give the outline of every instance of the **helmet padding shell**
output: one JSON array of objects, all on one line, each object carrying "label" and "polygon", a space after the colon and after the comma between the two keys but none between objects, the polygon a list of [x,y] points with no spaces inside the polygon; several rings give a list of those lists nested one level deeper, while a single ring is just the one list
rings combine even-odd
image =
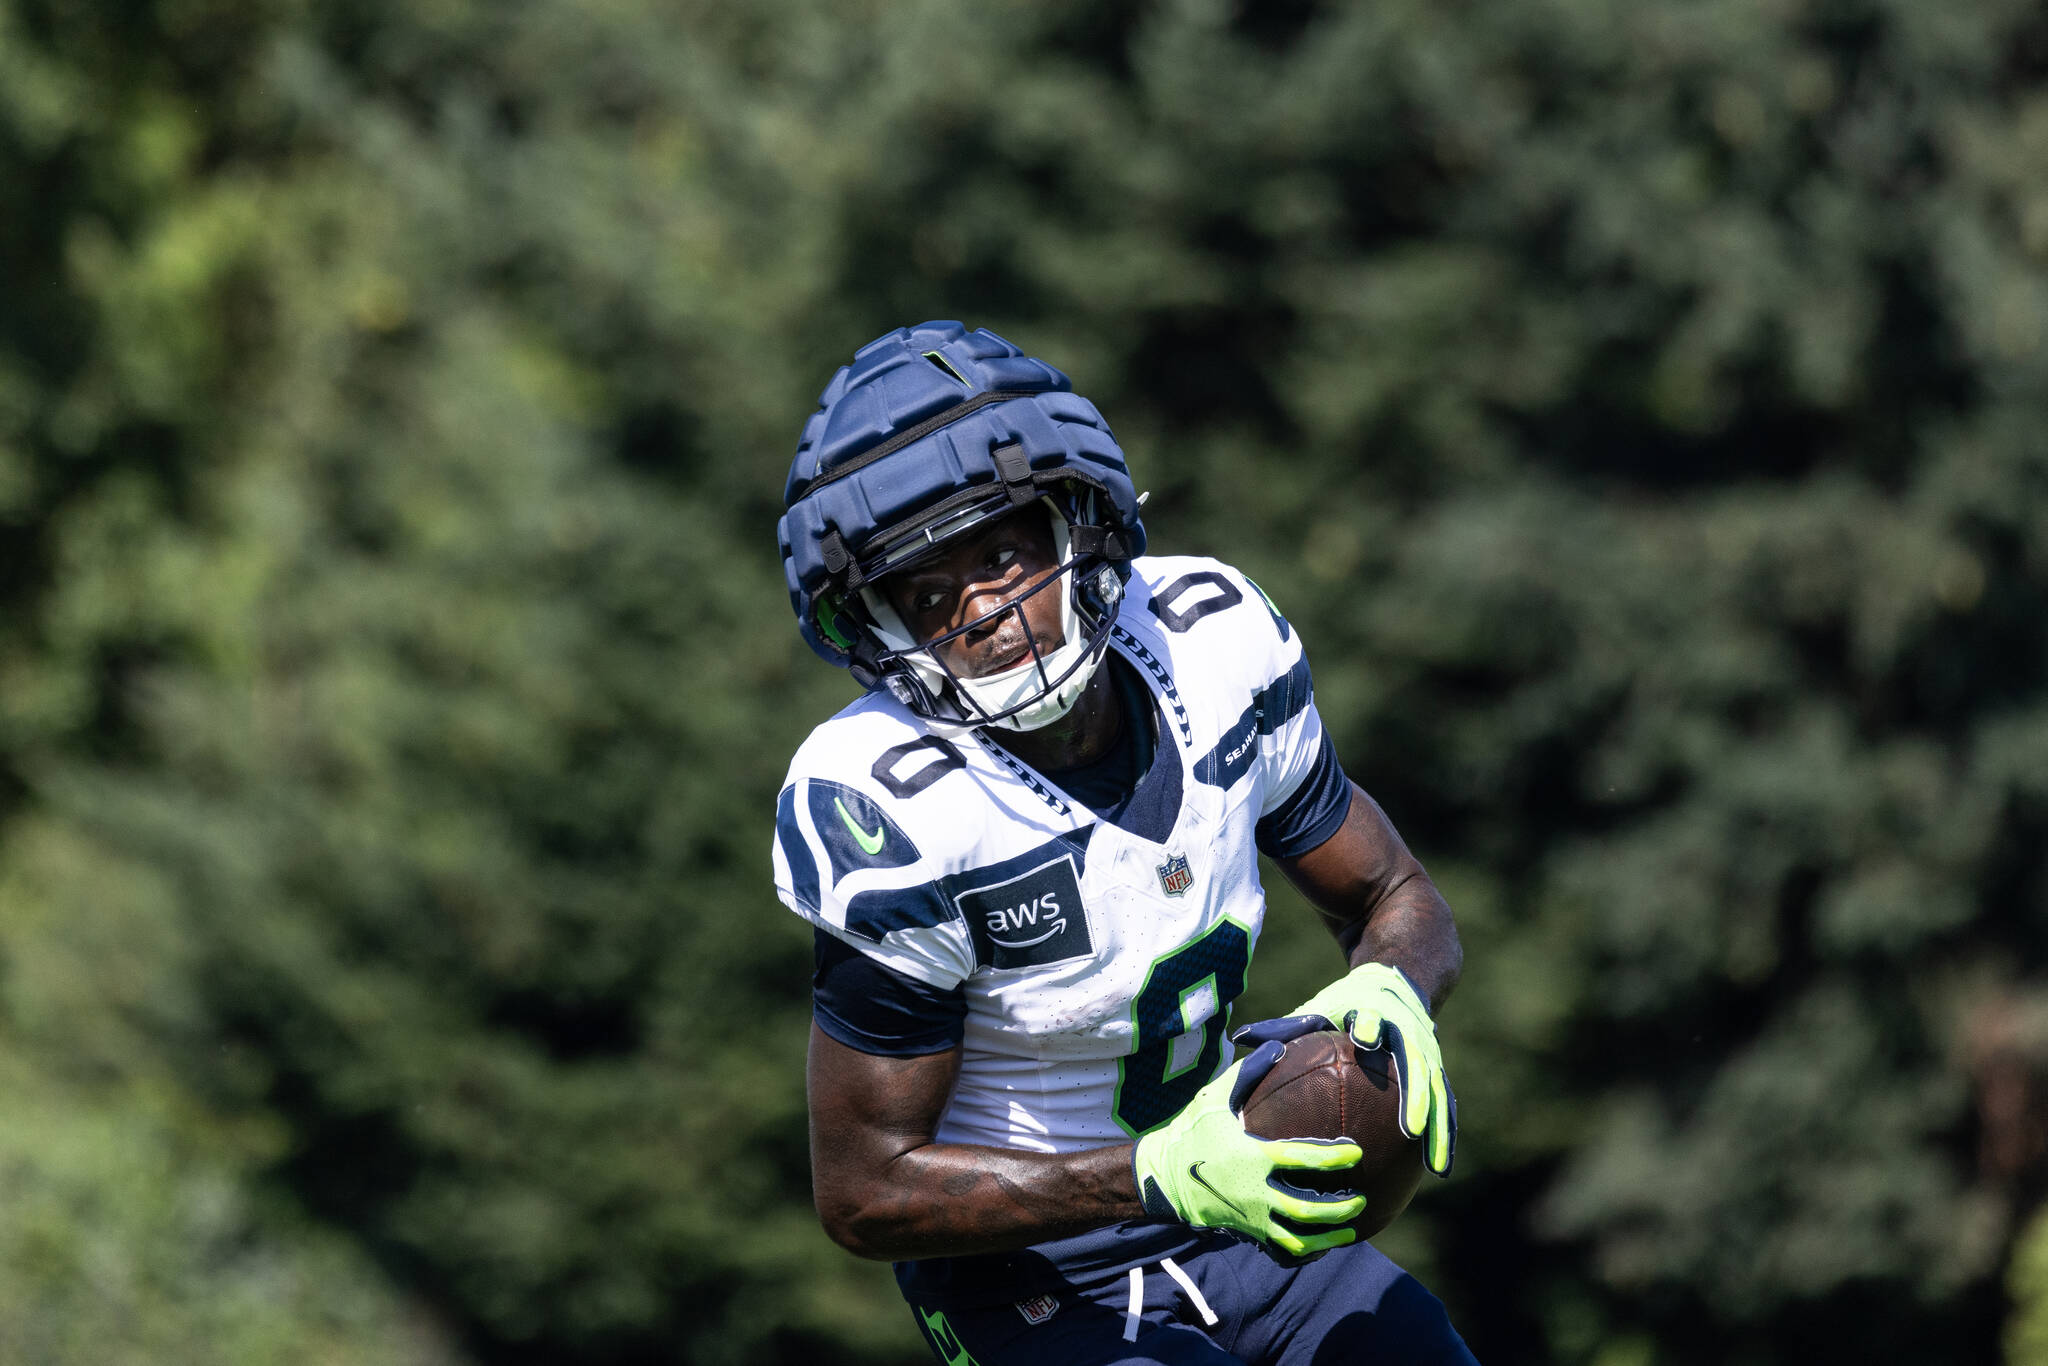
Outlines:
[{"label": "helmet padding shell", "polygon": [[1062,618],[1080,611],[1077,634],[1092,641],[1102,635],[1103,587],[1094,569],[1111,566],[1119,589],[1145,539],[1137,498],[1120,448],[1094,404],[1072,392],[1067,377],[987,330],[969,331],[957,322],[934,322],[892,332],[862,347],[828,384],[802,434],[785,488],[785,511],[777,529],[788,589],[803,637],[825,661],[851,670],[864,687],[886,689],[932,720],[972,723],[989,719],[983,708],[961,704],[958,686],[920,676],[882,631],[860,590],[994,517],[1043,498],[1053,508],[1056,538],[1065,543]]}]

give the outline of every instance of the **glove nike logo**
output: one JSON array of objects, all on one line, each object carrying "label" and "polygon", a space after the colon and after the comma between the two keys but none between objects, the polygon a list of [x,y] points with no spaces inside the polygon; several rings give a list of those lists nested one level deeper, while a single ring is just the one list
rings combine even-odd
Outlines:
[{"label": "glove nike logo", "polygon": [[1241,1217],[1246,1218],[1250,1217],[1244,1209],[1226,1196],[1203,1177],[1200,1170],[1204,1164],[1198,1161],[1191,1164],[1189,1168],[1190,1177],[1225,1205]]},{"label": "glove nike logo", "polygon": [[886,837],[886,823],[879,824],[871,835],[864,831],[847,810],[840,798],[834,797],[834,805],[839,816],[862,850],[869,856],[877,854],[883,847]]}]

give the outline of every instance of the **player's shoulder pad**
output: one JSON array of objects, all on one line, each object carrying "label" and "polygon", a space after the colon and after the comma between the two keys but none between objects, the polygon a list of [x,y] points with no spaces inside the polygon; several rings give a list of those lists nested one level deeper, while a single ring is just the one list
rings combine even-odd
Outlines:
[{"label": "player's shoulder pad", "polygon": [[889,931],[942,922],[952,914],[929,891],[963,840],[971,840],[958,802],[923,797],[966,764],[957,743],[930,735],[907,711],[885,698],[871,696],[859,700],[813,731],[794,756],[777,801],[776,846],[787,872],[787,891],[806,916],[860,937],[878,941]]},{"label": "player's shoulder pad", "polygon": [[1292,627],[1263,590],[1241,571],[1219,560],[1198,556],[1161,556],[1134,559],[1125,613],[1139,613],[1175,646],[1218,655],[1221,667],[1248,666],[1250,678],[1266,679],[1286,673],[1301,656],[1301,643]]},{"label": "player's shoulder pad", "polygon": [[942,844],[959,806],[959,793],[949,793],[948,777],[966,771],[965,741],[935,734],[918,718],[886,695],[868,693],[813,730],[793,758],[784,786],[802,777],[851,787],[884,807],[928,841]]},{"label": "player's shoulder pad", "polygon": [[1233,567],[1201,556],[1136,560],[1132,581],[1141,616],[1191,696],[1198,690],[1223,721],[1213,747],[1195,765],[1196,780],[1229,789],[1245,776],[1269,742],[1312,704],[1313,680],[1298,635],[1255,583]]}]

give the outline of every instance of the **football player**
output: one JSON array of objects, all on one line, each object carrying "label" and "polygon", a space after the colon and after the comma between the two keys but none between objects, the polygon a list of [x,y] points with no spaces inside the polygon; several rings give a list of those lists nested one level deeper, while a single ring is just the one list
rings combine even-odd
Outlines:
[{"label": "football player", "polygon": [[[1210,558],[1148,556],[1138,497],[1110,427],[1060,372],[988,332],[945,322],[898,330],[869,343],[826,386],[788,474],[779,538],[790,597],[807,643],[868,690],[802,744],[779,796],[773,869],[780,898],[814,925],[816,952],[808,1080],[815,1201],[828,1234],[855,1254],[888,1260],[933,1350],[944,1363],[1456,1363],[1472,1359],[1435,1298],[1347,1227],[1363,1200],[1305,1190],[1289,1174],[1356,1163],[1350,1142],[1265,1141],[1246,1135],[1236,1111],[1290,1036],[1334,1025],[1395,1052],[1406,1128],[1439,1176],[1450,1169],[1456,1116],[1431,1017],[1459,975],[1460,951],[1449,908],[1375,803],[1346,779],[1319,719],[1300,637],[1253,582]],[[1258,853],[1271,855],[1332,928],[1352,967],[1287,1018],[1238,1031],[1255,1050],[1235,1062],[1225,1034],[1263,925]]]}]

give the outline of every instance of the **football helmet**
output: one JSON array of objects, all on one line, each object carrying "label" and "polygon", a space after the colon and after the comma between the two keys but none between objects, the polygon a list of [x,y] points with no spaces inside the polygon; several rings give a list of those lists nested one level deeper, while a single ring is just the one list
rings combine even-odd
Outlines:
[{"label": "football helmet", "polygon": [[[864,688],[884,691],[941,729],[961,730],[990,725],[1025,731],[1048,724],[1072,708],[1100,663],[1133,558],[1144,550],[1145,534],[1123,454],[1094,404],[1072,392],[1067,376],[985,329],[968,330],[959,322],[930,322],[892,332],[866,345],[830,380],[803,431],[787,480],[778,536],[788,591],[804,638],[825,661],[847,669]],[[916,641],[876,585],[994,520],[1037,506],[1049,516],[1058,568],[1026,593],[930,640]],[[1027,641],[1026,657],[991,677],[963,678],[946,664],[940,648],[967,632],[990,626],[1015,611]],[[1060,642],[1042,642],[1033,635],[1021,606],[1039,592],[1059,593]]]}]

